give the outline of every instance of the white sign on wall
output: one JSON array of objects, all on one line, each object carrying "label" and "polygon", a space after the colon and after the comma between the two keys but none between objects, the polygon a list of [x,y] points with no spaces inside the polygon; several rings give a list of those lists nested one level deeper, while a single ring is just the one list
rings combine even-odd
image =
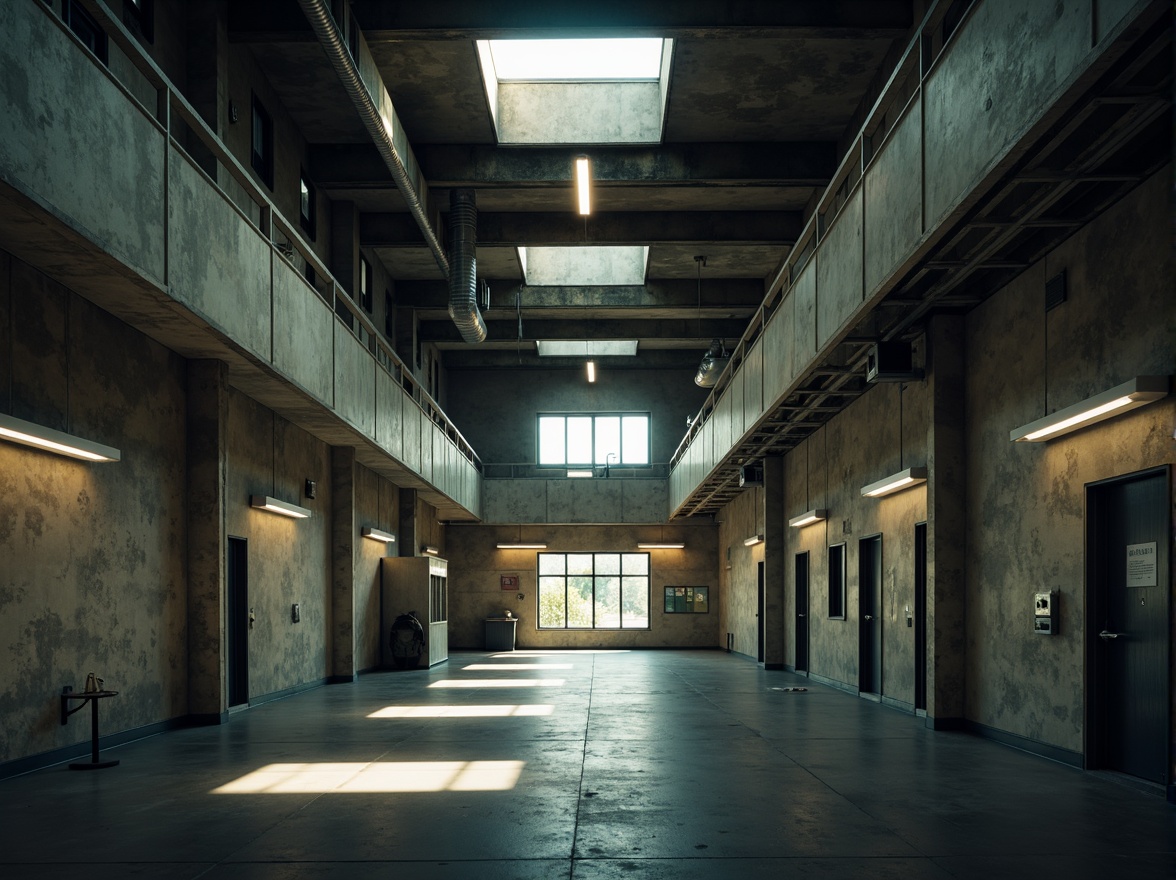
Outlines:
[{"label": "white sign on wall", "polygon": [[1127,545],[1126,552],[1126,588],[1157,586],[1158,559],[1157,554],[1157,542]]}]

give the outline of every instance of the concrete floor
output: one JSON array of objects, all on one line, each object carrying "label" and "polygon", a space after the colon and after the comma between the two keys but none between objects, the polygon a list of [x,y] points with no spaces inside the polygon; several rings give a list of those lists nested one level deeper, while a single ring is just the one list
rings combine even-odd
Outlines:
[{"label": "concrete floor", "polygon": [[427,672],[381,673],[252,708],[223,725],[168,733],[104,752],[121,765],[95,772],[71,772],[63,766],[0,782],[0,877],[15,878],[398,878],[461,880],[644,878],[699,880],[779,878],[1144,878],[1176,876],[1176,810],[1154,794],[963,734],[930,732],[912,716],[719,652],[462,653]]}]

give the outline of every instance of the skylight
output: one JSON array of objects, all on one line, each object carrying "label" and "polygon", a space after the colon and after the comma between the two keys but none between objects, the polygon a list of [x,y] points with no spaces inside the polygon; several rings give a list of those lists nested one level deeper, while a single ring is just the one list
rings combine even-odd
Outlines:
[{"label": "skylight", "polygon": [[649,252],[648,246],[541,246],[519,248],[522,269],[527,286],[631,286],[644,284]]},{"label": "skylight", "polygon": [[661,73],[664,40],[656,38],[630,39],[499,40],[488,41],[498,81],[626,81],[657,80]]},{"label": "skylight", "polygon": [[575,357],[636,356],[638,340],[536,340],[538,356]]}]

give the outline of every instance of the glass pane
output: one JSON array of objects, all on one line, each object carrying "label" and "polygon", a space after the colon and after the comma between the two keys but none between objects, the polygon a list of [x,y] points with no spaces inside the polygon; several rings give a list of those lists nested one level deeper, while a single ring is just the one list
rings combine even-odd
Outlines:
[{"label": "glass pane", "polygon": [[621,624],[623,628],[649,628],[649,579],[644,577],[627,577],[622,577],[621,618]]},{"label": "glass pane", "polygon": [[644,553],[622,554],[623,573],[630,575],[649,575],[649,555]]},{"label": "glass pane", "polygon": [[676,592],[675,588],[665,587],[664,590],[664,611],[667,613],[672,613],[676,610],[675,605],[675,596]]},{"label": "glass pane", "polygon": [[539,626],[563,628],[565,624],[565,614],[566,606],[564,577],[539,577]]},{"label": "glass pane", "polygon": [[565,464],[565,419],[561,416],[540,416],[539,421],[539,464],[560,465]]},{"label": "glass pane", "polygon": [[606,575],[621,574],[620,554],[601,553],[595,555],[595,573],[598,575]]},{"label": "glass pane", "polygon": [[565,566],[566,562],[566,558],[564,554],[556,553],[538,553],[540,575],[545,575],[564,574],[566,570]]},{"label": "glass pane", "polygon": [[621,464],[621,451],[620,444],[621,420],[619,416],[598,416],[595,423],[595,464],[602,466],[608,464]]},{"label": "glass pane", "polygon": [[593,554],[567,554],[568,575],[580,574],[592,575],[593,571]]},{"label": "glass pane", "polygon": [[568,590],[568,627],[578,627],[591,628],[593,624],[593,578],[589,576],[576,576],[567,578]]},{"label": "glass pane", "polygon": [[695,612],[702,613],[709,611],[709,588],[705,587],[694,588],[694,604],[693,609]]},{"label": "glass pane", "polygon": [[595,624],[597,628],[621,628],[621,585],[619,577],[598,577],[595,581]]},{"label": "glass pane", "polygon": [[301,216],[309,218],[310,214],[310,194],[308,186],[305,180],[300,180],[300,206]]},{"label": "glass pane", "polygon": [[649,463],[649,433],[648,416],[624,416],[623,421],[623,448],[621,452],[621,461],[626,464],[639,464],[644,465]]},{"label": "glass pane", "polygon": [[592,465],[592,417],[571,416],[566,418],[567,426],[567,465]]}]

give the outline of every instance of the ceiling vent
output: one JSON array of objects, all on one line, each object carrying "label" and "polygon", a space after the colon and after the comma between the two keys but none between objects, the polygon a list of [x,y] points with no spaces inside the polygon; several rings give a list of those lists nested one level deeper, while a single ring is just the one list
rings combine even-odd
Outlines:
[{"label": "ceiling vent", "polygon": [[872,345],[867,355],[866,379],[868,383],[901,382],[923,379],[923,371],[913,367],[913,356],[911,343],[904,341],[878,342]]},{"label": "ceiling vent", "polygon": [[758,487],[764,486],[764,472],[762,463],[751,463],[740,466],[739,475],[739,488]]}]

